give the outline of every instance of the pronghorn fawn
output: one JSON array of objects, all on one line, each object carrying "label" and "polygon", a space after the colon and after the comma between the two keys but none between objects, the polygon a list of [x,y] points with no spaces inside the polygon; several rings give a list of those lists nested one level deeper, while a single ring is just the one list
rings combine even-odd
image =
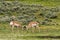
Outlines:
[{"label": "pronghorn fawn", "polygon": [[[30,28],[34,28],[39,30],[40,32],[39,27],[39,23],[35,21],[31,21],[33,22],[28,22],[30,23],[26,26],[27,30]],[[36,31],[37,30],[32,30],[32,32]]]},{"label": "pronghorn fawn", "polygon": [[12,21],[11,20],[10,25],[12,28],[12,32],[14,28],[14,27],[21,28],[22,28],[20,23],[17,21]]}]

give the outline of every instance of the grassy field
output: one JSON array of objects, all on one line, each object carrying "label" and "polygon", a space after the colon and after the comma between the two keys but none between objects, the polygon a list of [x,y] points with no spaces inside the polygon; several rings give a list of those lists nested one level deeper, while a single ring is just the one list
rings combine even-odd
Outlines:
[{"label": "grassy field", "polygon": [[[19,29],[19,33],[15,27],[14,32],[11,31],[11,26],[10,28],[9,23],[0,23],[0,40],[60,40],[60,38],[49,38],[51,37],[46,38],[40,37],[43,36],[60,36],[60,25],[44,25],[40,25],[40,32],[36,32],[39,30],[36,30],[36,31],[32,33],[30,29],[28,33],[25,29],[24,31],[20,30]],[[25,0],[27,1],[19,1],[26,4],[40,4],[47,7],[56,7],[60,6],[60,1],[58,2],[54,1],[56,2],[44,1],[36,1],[38,2],[34,1],[29,1]],[[59,24],[60,24],[60,16],[59,14],[57,19],[53,19],[53,23],[55,21]],[[60,13],[60,12],[59,11],[59,13]]]},{"label": "grassy field", "polygon": [[[11,31],[11,26],[10,28],[9,24],[0,24],[0,40],[60,40],[59,38],[50,38],[50,36],[55,37],[56,36],[60,36],[60,27],[58,26],[52,26],[54,25],[51,26],[41,25],[40,30],[40,32],[34,31],[36,32],[31,32],[31,30],[30,30],[27,32],[26,30],[22,31],[24,30],[19,30],[19,33],[18,31],[15,27],[14,32]],[[49,36],[47,38],[45,37],[41,37],[44,36]]]}]

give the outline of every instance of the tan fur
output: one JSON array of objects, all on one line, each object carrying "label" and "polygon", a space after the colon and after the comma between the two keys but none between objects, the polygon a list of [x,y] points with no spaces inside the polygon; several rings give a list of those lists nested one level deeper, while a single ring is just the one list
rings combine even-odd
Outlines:
[{"label": "tan fur", "polygon": [[11,21],[10,24],[11,28],[12,26],[12,31],[16,25],[17,28],[21,27],[21,24],[17,21]]},{"label": "tan fur", "polygon": [[[28,25],[27,26],[27,30],[30,28],[34,28],[34,27],[39,30],[39,23],[35,21],[31,22],[30,21]],[[33,31],[33,30],[32,29],[32,31]]]}]

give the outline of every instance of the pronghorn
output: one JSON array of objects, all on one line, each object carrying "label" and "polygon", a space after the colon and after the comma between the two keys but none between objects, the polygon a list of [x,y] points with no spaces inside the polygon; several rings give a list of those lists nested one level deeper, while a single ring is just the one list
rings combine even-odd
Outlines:
[{"label": "pronghorn", "polygon": [[11,20],[10,25],[12,28],[12,32],[15,26],[18,28],[20,28],[18,27],[22,28],[20,23],[17,21],[12,21]]},{"label": "pronghorn", "polygon": [[[30,23],[26,26],[27,30],[30,28],[34,28],[34,26],[36,30],[37,28],[39,31],[39,23],[35,21],[31,21],[33,22],[28,22]],[[33,30],[32,29],[32,31],[33,31]]]}]

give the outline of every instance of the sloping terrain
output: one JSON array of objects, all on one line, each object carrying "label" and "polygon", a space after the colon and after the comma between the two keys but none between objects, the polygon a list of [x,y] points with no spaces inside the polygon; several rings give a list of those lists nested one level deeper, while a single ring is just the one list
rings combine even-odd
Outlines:
[{"label": "sloping terrain", "polygon": [[[38,21],[39,23],[42,22],[46,22],[51,21],[53,24],[53,21],[54,19],[59,19],[59,16],[58,16],[60,13],[59,14],[60,10],[60,7],[59,6],[55,7],[49,7],[39,4],[23,4],[22,2],[14,1],[10,2],[12,1],[2,1],[4,2],[0,2],[0,22],[8,22],[13,18],[11,18],[13,15],[17,17],[14,19],[21,22],[25,22],[25,24],[29,22],[30,21]],[[55,21],[56,21],[57,20],[55,20]]]},{"label": "sloping terrain", "polygon": [[[60,36],[60,1],[58,0],[57,1],[51,1],[51,0],[50,1],[48,0],[48,1],[45,0],[45,1],[44,0],[43,1],[40,0],[40,1],[38,0],[35,1],[33,0],[28,1],[28,0],[21,0],[21,1],[2,1],[0,2],[0,39],[6,39],[9,40],[10,39],[10,40],[17,40],[17,39],[26,39],[26,40],[30,40],[29,38],[31,38],[31,40],[33,39],[37,40],[38,38],[35,39],[35,38],[31,38],[31,37],[25,37],[25,36]],[[9,24],[9,22],[13,19],[12,16],[15,16],[15,19],[14,20],[16,20],[22,23],[22,25],[27,25],[30,21],[36,21],[40,23],[40,32],[34,32],[34,33],[32,33],[30,32],[31,30],[29,30],[29,32],[26,31],[26,30],[25,31],[19,30],[20,32],[17,32],[17,30],[16,29],[14,29],[14,32],[11,31],[11,28]],[[49,37],[48,39],[44,39],[44,40],[48,40],[49,39],[49,40],[55,40],[55,39],[50,39]],[[39,38],[39,39],[43,40],[42,38]],[[21,37],[21,36],[23,36]],[[57,39],[56,40],[57,40]],[[59,39],[58,39],[59,40]]]}]

